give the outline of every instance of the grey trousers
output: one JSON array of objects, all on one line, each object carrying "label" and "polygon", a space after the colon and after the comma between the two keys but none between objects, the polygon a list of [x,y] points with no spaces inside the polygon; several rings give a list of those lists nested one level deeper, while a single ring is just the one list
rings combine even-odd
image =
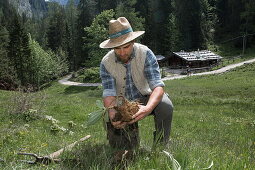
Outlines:
[{"label": "grey trousers", "polygon": [[[154,138],[154,144],[161,143],[165,144],[168,143],[170,135],[172,119],[173,111],[173,105],[167,94],[164,94],[162,99],[159,104],[158,104],[150,115],[154,116],[155,127],[155,131],[153,132]],[[139,137],[138,122],[134,123],[135,124],[128,125],[123,129],[115,129],[109,121],[107,124],[107,137],[111,146],[111,147],[115,148],[132,149],[139,146],[139,141],[140,141]],[[140,102],[146,105],[149,99],[149,96],[146,96],[141,99],[140,98]]]}]

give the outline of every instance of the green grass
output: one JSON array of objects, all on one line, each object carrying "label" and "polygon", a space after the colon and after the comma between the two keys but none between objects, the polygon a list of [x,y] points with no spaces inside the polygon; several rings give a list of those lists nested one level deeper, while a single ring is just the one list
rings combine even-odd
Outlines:
[{"label": "green grass", "polygon": [[208,49],[223,57],[218,65],[212,68],[212,70],[214,70],[219,69],[228,65],[238,63],[254,58],[255,50],[255,48],[246,48],[244,54],[242,54],[243,52],[241,48],[235,48],[234,49],[233,44],[229,43],[231,44],[221,44],[220,46],[214,45],[209,45]]},{"label": "green grass", "polygon": [[[211,169],[237,169],[253,169],[255,166],[255,93],[255,64],[249,64],[226,73],[217,75],[199,76],[193,76],[179,80],[166,81],[166,90],[170,95],[174,105],[174,114],[171,135],[171,143],[170,148],[165,150],[171,153],[184,169],[190,169],[195,170],[208,167],[213,160],[214,164]],[[101,98],[102,89],[93,87],[78,87],[61,85],[56,82],[49,87],[37,93],[31,93],[31,108],[37,110],[36,114],[10,114],[10,107],[16,107],[21,104],[11,102],[16,98],[22,94],[16,92],[0,91],[0,157],[6,161],[0,163],[0,169],[112,169],[112,153],[114,152],[108,145],[105,131],[101,122],[88,128],[84,126],[89,113],[97,109],[95,101]],[[127,169],[171,169],[172,162],[163,152],[151,152],[150,149],[152,145],[152,133],[154,129],[153,118],[150,116],[140,122],[141,149],[137,150],[137,155],[134,161],[129,162]],[[25,157],[16,155],[20,151],[36,153],[39,155],[47,155],[89,134],[93,137],[74,148],[73,152],[65,152],[61,157],[64,161],[60,164],[51,164],[46,166],[40,165],[30,165],[20,162]],[[66,128],[66,131],[53,132],[51,129],[53,123],[42,118],[44,114],[52,116],[59,121],[57,125]],[[67,126],[69,121],[73,121],[76,125],[72,127]]]},{"label": "green grass", "polygon": [[254,76],[255,70],[255,64],[251,64],[243,68],[239,68],[228,73],[223,74],[188,78],[181,80],[175,80],[167,83],[167,91],[169,91],[174,101],[175,106],[173,134],[173,140],[178,144],[177,147],[173,147],[176,156],[181,155],[181,159],[188,164],[182,164],[189,169],[198,169],[192,167],[193,164],[199,167],[203,166],[203,163],[213,160],[215,164],[215,169],[246,169],[251,169],[254,167],[255,139],[255,127],[254,123],[255,119],[254,113],[255,109],[255,86],[254,88],[255,80]]}]

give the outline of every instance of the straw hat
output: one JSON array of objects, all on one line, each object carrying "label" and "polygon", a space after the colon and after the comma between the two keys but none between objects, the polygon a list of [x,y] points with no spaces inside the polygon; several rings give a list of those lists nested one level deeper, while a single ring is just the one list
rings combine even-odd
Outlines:
[{"label": "straw hat", "polygon": [[100,44],[100,48],[112,48],[120,46],[125,44],[135,39],[143,34],[144,34],[145,31],[137,31],[133,32],[131,25],[125,17],[120,17],[116,20],[111,20],[109,23],[109,39],[104,41]]}]

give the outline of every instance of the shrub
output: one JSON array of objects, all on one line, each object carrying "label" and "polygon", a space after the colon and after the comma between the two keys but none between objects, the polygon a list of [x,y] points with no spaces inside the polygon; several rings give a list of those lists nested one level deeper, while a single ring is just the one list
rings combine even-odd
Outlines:
[{"label": "shrub", "polygon": [[31,66],[33,71],[33,75],[35,82],[33,82],[33,85],[40,86],[52,80],[61,76],[65,73],[68,72],[68,65],[62,50],[58,50],[58,54],[55,54],[51,51],[47,51],[43,50],[37,42],[33,40],[30,40],[31,53],[32,55],[33,61],[33,65]]},{"label": "shrub", "polygon": [[92,68],[85,69],[84,72],[83,82],[85,83],[89,82],[92,83],[96,83],[101,82],[99,71],[99,67],[90,67]]},{"label": "shrub", "polygon": [[[43,116],[41,114],[43,111],[44,103],[46,99],[46,97],[44,93],[42,92],[36,94],[32,92],[34,91],[33,87],[25,87],[23,88],[19,88],[18,91],[16,91],[10,99],[10,103],[7,107],[8,113],[13,116],[17,118],[22,119],[26,121],[30,121],[34,120],[39,119]],[[40,103],[39,104],[36,102],[40,101]]]},{"label": "shrub", "polygon": [[92,67],[90,68],[82,69],[72,74],[72,76],[70,80],[72,81],[86,83],[100,83],[101,81],[99,71],[99,67]]}]

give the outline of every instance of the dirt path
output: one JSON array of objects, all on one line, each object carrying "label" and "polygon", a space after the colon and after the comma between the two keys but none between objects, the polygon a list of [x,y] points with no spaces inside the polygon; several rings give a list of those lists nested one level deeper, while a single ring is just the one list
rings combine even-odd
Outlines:
[{"label": "dirt path", "polygon": [[72,86],[85,86],[89,87],[94,86],[99,86],[102,84],[100,83],[82,83],[69,81],[69,80],[71,77],[71,75],[66,75],[68,76],[64,77],[65,78],[58,81],[60,84]]},{"label": "dirt path", "polygon": [[[255,62],[255,58],[253,59],[252,59],[242,62],[234,64],[229,65],[221,68],[220,69],[206,72],[196,73],[189,75],[191,76],[204,75],[213,74],[217,74],[225,72],[237,67],[239,67],[245,64],[251,63]],[[186,75],[176,75],[178,76],[166,77],[162,79],[163,81],[168,80],[178,79],[183,78],[188,76]]]},{"label": "dirt path", "polygon": [[[217,74],[225,72],[237,67],[242,66],[242,65],[255,62],[255,58],[246,61],[234,64],[229,65],[224,67],[217,70],[207,72],[197,73],[191,74],[190,76],[204,75],[213,74]],[[82,83],[69,81],[69,80],[71,77],[71,75],[69,75],[63,78],[64,79],[57,81],[60,83],[64,85],[75,86],[88,86],[86,87],[95,86],[99,86],[102,84],[100,83]],[[165,77],[162,79],[163,81],[176,79],[180,79],[188,76],[186,75],[175,75],[177,76]]]}]

